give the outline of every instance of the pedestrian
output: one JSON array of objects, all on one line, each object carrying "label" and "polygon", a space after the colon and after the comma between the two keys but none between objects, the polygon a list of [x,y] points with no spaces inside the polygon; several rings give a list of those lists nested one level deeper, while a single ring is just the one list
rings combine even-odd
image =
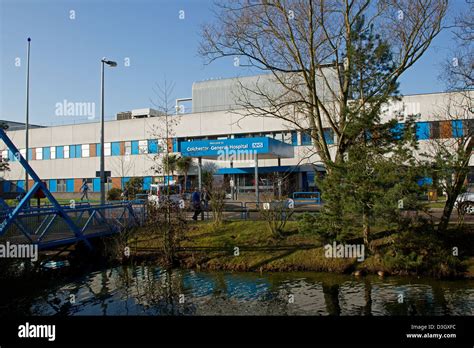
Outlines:
[{"label": "pedestrian", "polygon": [[126,199],[128,202],[129,196],[129,192],[127,188],[124,188],[124,190],[121,195],[122,195],[122,199],[125,201]]},{"label": "pedestrian", "polygon": [[196,187],[193,193],[191,198],[192,204],[194,210],[194,214],[192,218],[192,219],[196,221],[198,219],[197,218],[202,211],[201,204],[201,193],[200,193],[198,188]]},{"label": "pedestrian", "polygon": [[203,203],[204,209],[207,212],[209,209],[210,194],[206,188],[203,188],[202,196],[201,199]]},{"label": "pedestrian", "polygon": [[89,201],[88,195],[89,187],[87,182],[84,178],[81,188],[82,195],[81,200],[82,201],[83,201],[85,197],[87,201],[88,199]]}]

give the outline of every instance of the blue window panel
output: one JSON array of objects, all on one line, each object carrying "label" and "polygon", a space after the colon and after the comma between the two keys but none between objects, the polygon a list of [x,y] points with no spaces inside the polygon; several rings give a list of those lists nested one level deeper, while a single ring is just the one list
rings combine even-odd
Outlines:
[{"label": "blue window panel", "polygon": [[171,181],[173,181],[173,176],[164,176],[164,184],[167,184]]},{"label": "blue window panel", "polygon": [[70,145],[69,148],[69,158],[76,158],[76,154],[75,149],[76,149],[75,145]]},{"label": "blue window panel", "polygon": [[44,147],[43,150],[43,160],[47,160],[51,159],[50,148],[51,147]]},{"label": "blue window panel", "polygon": [[311,134],[305,133],[307,132],[302,132],[301,135],[301,145],[312,145],[312,139],[310,135]]},{"label": "blue window panel", "polygon": [[125,185],[130,179],[130,177],[123,177],[122,180],[122,189],[124,189]]},{"label": "blue window panel", "polygon": [[456,138],[463,137],[463,127],[462,120],[453,120],[452,123],[452,134],[453,138]]},{"label": "blue window panel", "polygon": [[28,160],[32,160],[33,156],[33,151],[30,147],[30,149],[28,149]]},{"label": "blue window panel", "polygon": [[101,156],[101,148],[99,143],[97,144],[96,145],[96,156],[99,157]]},{"label": "blue window panel", "polygon": [[327,144],[334,144],[334,135],[332,129],[325,129],[324,132],[324,137]]},{"label": "blue window panel", "polygon": [[296,131],[292,131],[291,134],[291,142],[293,146],[297,146],[298,144],[298,138],[297,133]]},{"label": "blue window panel", "polygon": [[57,146],[56,149],[56,158],[59,159],[63,159],[64,157],[64,147],[62,146]]},{"label": "blue window panel", "polygon": [[66,179],[66,192],[74,192],[74,179]]},{"label": "blue window panel", "polygon": [[100,178],[93,178],[93,181],[92,186],[93,192],[100,192]]},{"label": "blue window panel", "polygon": [[430,185],[434,184],[433,183],[433,179],[430,177],[424,177],[419,179],[418,178],[417,182],[419,186]]},{"label": "blue window panel", "polygon": [[131,152],[134,156],[135,155],[139,154],[139,148],[138,141],[132,141],[131,144]]},{"label": "blue window panel", "polygon": [[24,192],[25,190],[25,182],[24,180],[20,180],[18,181],[17,182],[17,192]]},{"label": "blue window panel", "polygon": [[[177,138],[174,138],[173,141],[173,152],[179,152],[179,143]],[[158,151],[158,148],[157,149]]]},{"label": "blue window panel", "polygon": [[75,145],[75,154],[76,158],[81,158],[82,156],[82,145]]},{"label": "blue window panel", "polygon": [[[154,140],[148,140],[148,153],[153,154],[159,153],[158,152],[158,144],[157,140],[153,139]],[[173,144],[173,150],[174,148],[174,142]]]},{"label": "blue window panel", "polygon": [[114,156],[120,156],[120,142],[112,142],[111,145],[111,155]]},{"label": "blue window panel", "polygon": [[430,123],[428,122],[417,122],[416,125],[416,136],[417,140],[425,140],[430,139]]},{"label": "blue window panel", "polygon": [[3,191],[6,192],[10,192],[11,190],[11,182],[9,181],[4,181],[3,184]]},{"label": "blue window panel", "polygon": [[145,190],[149,190],[150,188],[150,186],[152,182],[152,177],[144,177],[143,184],[143,189]]},{"label": "blue window panel", "polygon": [[404,125],[405,124],[399,123],[391,129],[391,132],[395,139],[400,139],[403,134],[404,129]]},{"label": "blue window panel", "polygon": [[50,180],[49,181],[49,190],[52,192],[57,192],[57,183],[56,179],[52,179]]}]

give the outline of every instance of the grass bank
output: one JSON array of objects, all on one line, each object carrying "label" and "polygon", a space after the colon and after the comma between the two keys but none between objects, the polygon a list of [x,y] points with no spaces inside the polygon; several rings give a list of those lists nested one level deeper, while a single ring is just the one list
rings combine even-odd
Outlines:
[{"label": "grass bank", "polygon": [[[273,238],[264,221],[233,221],[224,223],[216,229],[210,222],[199,222],[190,224],[180,243],[178,258],[181,266],[187,268],[213,270],[266,272],[273,271],[316,271],[342,273],[360,272],[365,273],[410,274],[402,268],[395,266],[380,253],[375,253],[360,263],[357,259],[337,258],[327,258],[324,254],[324,249],[316,236],[299,234],[296,221],[288,221],[282,238]],[[141,257],[149,257],[158,256],[162,246],[162,239],[150,230],[140,230],[129,242],[134,255]],[[396,235],[379,232],[374,241],[378,248],[382,248],[392,242]],[[466,261],[465,267],[467,271],[465,275],[469,277],[474,277],[474,257]]]}]

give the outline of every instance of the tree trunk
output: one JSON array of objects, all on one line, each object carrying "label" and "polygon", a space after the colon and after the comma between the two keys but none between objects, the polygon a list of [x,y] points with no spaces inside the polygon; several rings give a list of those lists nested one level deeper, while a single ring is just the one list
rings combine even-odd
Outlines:
[{"label": "tree trunk", "polygon": [[454,204],[456,200],[462,189],[465,179],[467,175],[467,171],[463,171],[457,175],[453,187],[452,191],[447,193],[447,198],[440,221],[438,225],[438,232],[444,232],[446,231],[454,208]]},{"label": "tree trunk", "polygon": [[187,172],[185,172],[184,175],[184,184],[182,190],[183,193],[186,192],[187,182]]},{"label": "tree trunk", "polygon": [[370,230],[369,219],[368,214],[367,214],[364,209],[362,220],[363,218],[363,237],[364,245],[366,246],[367,250],[370,250],[369,240],[370,236]]},{"label": "tree trunk", "polygon": [[454,206],[456,200],[462,189],[465,180],[469,171],[469,160],[474,147],[474,137],[470,136],[467,142],[467,146],[465,147],[465,151],[467,158],[463,163],[463,165],[460,170],[456,173],[455,178],[455,182],[453,186],[453,191],[447,193],[448,197],[438,226],[438,232],[446,232],[451,216]]}]

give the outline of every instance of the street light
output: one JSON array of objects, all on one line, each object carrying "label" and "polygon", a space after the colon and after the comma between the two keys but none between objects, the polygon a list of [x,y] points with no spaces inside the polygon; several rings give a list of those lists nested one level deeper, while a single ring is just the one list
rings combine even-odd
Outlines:
[{"label": "street light", "polygon": [[104,65],[106,64],[111,67],[116,67],[117,63],[115,61],[107,60],[105,57],[101,59],[101,123],[100,146],[100,191],[101,205],[105,204],[105,164],[104,143]]},{"label": "street light", "polygon": [[[29,79],[30,67],[30,45],[31,39],[29,36],[27,39],[27,57],[26,80],[26,106],[25,129],[25,146],[26,150],[25,159],[26,163],[28,163],[29,157],[28,159],[29,147],[29,83],[30,77]],[[29,188],[29,178],[28,173],[25,169],[25,192],[28,192]]]}]

